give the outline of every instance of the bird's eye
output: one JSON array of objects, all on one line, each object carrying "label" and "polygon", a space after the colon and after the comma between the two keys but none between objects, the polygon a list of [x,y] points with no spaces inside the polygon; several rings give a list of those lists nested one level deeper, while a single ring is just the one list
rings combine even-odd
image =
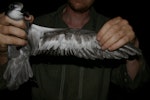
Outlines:
[{"label": "bird's eye", "polygon": [[9,10],[13,10],[14,9],[14,5],[12,4],[9,5]]}]

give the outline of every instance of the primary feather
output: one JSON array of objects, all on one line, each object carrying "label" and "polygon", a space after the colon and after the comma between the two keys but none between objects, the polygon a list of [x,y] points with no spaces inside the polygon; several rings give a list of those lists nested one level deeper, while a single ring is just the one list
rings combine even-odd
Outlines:
[{"label": "primary feather", "polygon": [[[20,84],[24,83],[25,82],[30,78],[33,76],[32,70],[29,63],[29,56],[34,55],[34,56],[43,54],[44,55],[56,55],[65,56],[70,55],[82,58],[94,60],[95,59],[127,59],[131,56],[141,55],[141,50],[137,48],[136,48],[131,44],[127,44],[118,49],[114,51],[104,50],[101,49],[101,47],[96,39],[96,32],[88,30],[79,29],[63,28],[51,28],[40,26],[35,24],[31,24],[27,31],[29,44],[25,46],[18,50],[15,46],[9,46],[9,52],[8,50],[10,60],[9,60],[7,68],[4,74],[4,78],[8,81],[8,85],[7,86],[11,89],[18,88]],[[7,13],[8,16],[13,19],[18,20],[23,20],[25,14],[20,11],[24,8],[22,3],[13,3],[15,4],[11,4],[11,8]]]},{"label": "primary feather", "polygon": [[90,59],[128,59],[130,56],[139,55],[141,54],[140,50],[134,47],[133,45],[129,44],[126,45],[122,47],[117,50],[113,51],[106,50],[102,50],[101,47],[96,39],[96,34],[94,31],[79,29],[63,28],[58,29],[54,28],[52,31],[52,28],[47,28],[33,24],[30,29],[29,32],[29,39],[31,46],[31,54],[34,55],[42,54],[51,55],[57,55],[64,56],[71,55],[76,56],[81,58]]}]

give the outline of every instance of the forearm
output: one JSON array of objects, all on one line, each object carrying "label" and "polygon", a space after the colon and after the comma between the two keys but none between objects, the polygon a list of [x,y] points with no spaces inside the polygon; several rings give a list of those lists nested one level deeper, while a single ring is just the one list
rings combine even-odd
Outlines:
[{"label": "forearm", "polygon": [[143,56],[141,56],[140,59],[132,60],[128,61],[123,64],[122,64],[118,67],[114,68],[112,71],[111,81],[115,84],[120,85],[118,86],[124,87],[128,89],[132,89],[132,90],[144,85],[146,83],[150,80],[150,68]]},{"label": "forearm", "polygon": [[[127,69],[127,73],[131,79],[132,80],[134,80],[137,75],[140,71],[143,66],[145,66],[144,63],[145,63],[145,59],[144,59],[143,55],[139,56],[138,56],[133,59],[129,60],[127,60],[126,65]],[[132,44],[133,43],[135,47],[139,48],[139,43],[138,38],[136,38],[132,40]]]},{"label": "forearm", "polygon": [[145,59],[143,56],[138,57],[140,58],[131,61],[127,61],[126,68],[128,70],[126,70],[128,74],[129,79],[128,80],[128,87],[131,87],[129,88],[134,89],[141,86],[145,86],[143,85],[148,82],[150,79],[150,68]]},{"label": "forearm", "polygon": [[143,64],[142,65],[143,61],[143,57],[139,57],[139,58],[131,60],[127,60],[126,66],[127,68],[127,72],[129,76],[133,81],[140,70],[140,68],[141,68]]}]

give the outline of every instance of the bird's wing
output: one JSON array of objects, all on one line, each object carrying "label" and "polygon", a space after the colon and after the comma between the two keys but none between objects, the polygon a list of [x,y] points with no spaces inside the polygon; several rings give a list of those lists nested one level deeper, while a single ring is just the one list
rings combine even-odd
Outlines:
[{"label": "bird's wing", "polygon": [[[137,48],[130,44],[128,44],[114,51],[102,50],[96,39],[96,33],[92,31],[88,30],[79,29],[61,28],[50,28],[32,24],[29,28],[28,33],[28,37],[31,49],[32,55],[44,54],[55,55],[62,55],[60,56],[67,55],[71,55],[76,56],[81,58],[92,59],[114,59],[129,58],[129,56],[132,56],[141,54],[141,51]],[[24,17],[24,13],[22,12],[23,6],[23,4],[22,3],[13,3],[11,7],[10,5],[7,15],[11,18],[17,20],[23,19]]]},{"label": "bird's wing", "polygon": [[[137,48],[136,48],[131,44],[129,44],[125,45],[117,50],[114,51],[102,50],[96,39],[96,33],[92,31],[88,30],[79,29],[59,28],[49,28],[33,24],[32,24],[27,31],[28,31],[28,38],[29,44],[19,49],[20,50],[16,49],[16,46],[9,45],[8,56],[9,54],[9,59],[6,70],[5,71],[3,75],[4,79],[6,79],[7,83],[7,87],[10,89],[16,89],[20,86],[19,85],[25,82],[30,78],[34,75],[33,74],[29,61],[29,57],[31,54],[34,55],[44,54],[49,55],[60,55],[62,56],[67,55],[71,55],[87,59],[120,59],[124,58],[128,60],[129,56],[141,55],[141,51]],[[15,20],[24,20],[24,13],[20,11],[24,8],[22,3],[13,3],[9,8],[8,12],[5,14],[9,17]]]},{"label": "bird's wing", "polygon": [[31,52],[32,55],[37,55],[41,54],[48,55],[53,55],[66,56],[70,55],[80,57],[80,58],[91,59],[128,59],[130,56],[141,55],[141,50],[137,48],[136,48],[131,44],[124,45],[124,46],[114,51],[104,50],[101,49],[101,47],[96,39],[96,33],[93,31],[81,29],[62,28],[49,28],[33,24],[30,29],[28,35],[29,33],[29,39],[31,46],[32,49]]}]

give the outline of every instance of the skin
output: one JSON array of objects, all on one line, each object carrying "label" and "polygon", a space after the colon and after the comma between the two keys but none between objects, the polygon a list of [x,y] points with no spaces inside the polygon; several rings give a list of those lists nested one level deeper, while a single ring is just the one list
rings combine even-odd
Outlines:
[{"label": "skin", "polygon": [[[129,24],[127,20],[120,17],[115,17],[117,18],[114,18],[105,23],[104,25],[99,31],[97,35],[97,39],[102,47],[102,49],[106,50],[107,49],[111,51],[117,49],[122,46],[131,41],[136,44],[137,48],[138,46],[138,41],[135,36],[135,34],[132,28]],[[5,56],[0,56],[0,64],[4,64],[8,61],[7,56],[7,45],[12,45],[23,46],[27,44],[27,37],[25,31],[26,26],[23,20],[17,21],[15,21],[9,18],[3,13],[1,14],[0,15],[0,54]],[[95,0],[68,0],[68,3],[66,7],[62,13],[62,18],[67,25],[71,28],[81,28],[88,22],[90,18],[89,13],[89,8],[91,7]],[[131,61],[127,61],[127,70],[129,75],[133,80],[139,70],[140,66],[140,61],[136,59],[135,59]],[[31,24],[34,19],[35,18],[31,15],[27,16],[29,17],[25,17],[25,20],[27,20],[31,22]]]}]

